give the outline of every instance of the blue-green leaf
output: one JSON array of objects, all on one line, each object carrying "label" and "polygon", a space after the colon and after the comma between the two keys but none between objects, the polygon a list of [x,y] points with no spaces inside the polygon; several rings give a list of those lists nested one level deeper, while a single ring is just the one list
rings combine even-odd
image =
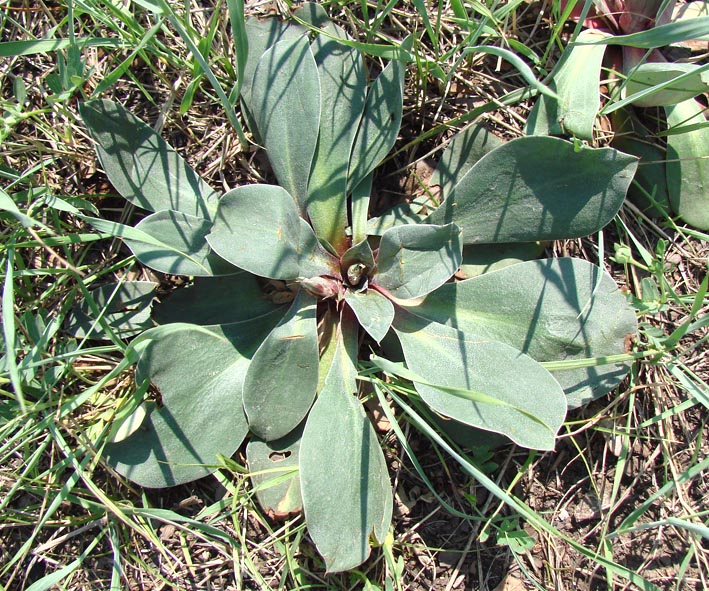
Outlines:
[{"label": "blue-green leaf", "polygon": [[245,27],[247,35],[248,56],[244,68],[243,79],[240,88],[242,97],[248,108],[251,112],[251,91],[254,75],[260,59],[265,52],[280,41],[288,40],[292,41],[304,34],[305,28],[288,21],[282,21],[277,18],[259,19],[253,17],[246,20]]},{"label": "blue-green leaf", "polygon": [[354,188],[373,170],[388,153],[394,144],[401,124],[403,104],[403,92],[405,68],[404,64],[396,60],[389,63],[380,74],[370,88],[368,93],[363,117],[353,145],[349,171],[349,188]]},{"label": "blue-green leaf", "polygon": [[124,239],[140,262],[157,271],[174,275],[197,276],[227,275],[239,271],[224,260],[213,253],[208,244],[206,238],[211,228],[211,221],[176,211],[163,210],[150,215],[137,224],[136,229],[156,238],[165,246],[161,246],[131,238]]},{"label": "blue-green leaf", "polygon": [[464,244],[511,242],[528,242],[579,237],[593,233],[607,224],[617,212],[623,201],[637,165],[636,159],[611,148],[579,148],[562,139],[550,137],[521,137],[507,143],[484,156],[458,182],[441,206],[426,219],[427,223],[440,224],[453,222],[462,228]]},{"label": "blue-green leaf", "polygon": [[309,226],[299,215],[297,205],[286,189],[273,185],[246,185],[232,190],[224,195],[220,201],[217,216],[207,240],[216,253],[234,265],[258,276],[276,279],[294,279],[300,276],[310,277],[337,271],[337,261],[322,249]]},{"label": "blue-green leaf", "polygon": [[485,155],[504,144],[504,142],[480,123],[475,122],[451,138],[444,151],[429,182],[429,186],[439,187],[443,200],[465,174]]},{"label": "blue-green leaf", "polygon": [[92,138],[97,142],[96,150],[109,180],[121,195],[135,205],[154,212],[172,210],[210,220],[216,208],[217,195],[160,136],[138,118],[113,101],[103,99],[82,103],[78,108]]},{"label": "blue-green leaf", "polygon": [[[686,222],[702,230],[709,230],[709,127],[702,127],[683,133],[667,135],[667,178],[670,202],[675,212]],[[695,123],[706,123],[705,108],[693,99],[673,106],[665,107],[669,127],[690,126]]]},{"label": "blue-green leaf", "polygon": [[365,240],[368,234],[367,230],[369,206],[372,188],[373,176],[371,173],[366,177],[356,186],[352,188],[350,201],[351,205],[352,231],[352,240],[355,244]]},{"label": "blue-green leaf", "polygon": [[242,386],[250,359],[260,342],[272,328],[279,317],[277,313],[250,321],[206,329],[186,326],[167,334],[159,327],[146,332],[140,337],[147,345],[138,361],[138,374],[149,378],[160,389],[162,404],[149,403],[147,415],[138,429],[125,439],[105,446],[104,453],[107,462],[120,473],[140,485],[151,488],[168,487],[198,479],[214,471],[219,455],[231,456],[241,444],[248,429],[242,406]]},{"label": "blue-green leaf", "polygon": [[375,291],[369,290],[362,292],[347,290],[345,294],[345,300],[357,317],[360,324],[374,340],[378,343],[385,337],[389,329],[394,318],[394,308],[392,303],[387,298]]},{"label": "blue-green leaf", "polygon": [[[634,312],[612,279],[598,267],[583,260],[563,258],[524,262],[460,282],[445,285],[429,295],[418,305],[408,308],[417,316],[453,327],[472,337],[503,342],[520,350],[540,362],[610,356],[625,353],[625,340],[636,332],[637,326]],[[576,407],[602,395],[618,385],[630,368],[626,362],[586,368],[570,369],[553,373],[567,393],[570,407]]]},{"label": "blue-green leaf", "polygon": [[468,425],[506,435],[520,445],[535,449],[553,449],[557,432],[565,419],[567,402],[563,389],[549,372],[530,357],[510,346],[490,339],[486,339],[416,317],[403,311],[398,311],[393,327],[401,344],[408,368],[418,377],[414,378],[416,388],[426,403],[438,412]]},{"label": "blue-green leaf", "polygon": [[671,44],[689,40],[709,40],[709,15],[682,20],[678,20],[664,25],[656,26],[650,29],[631,34],[611,36],[604,38],[586,42],[590,44],[605,44],[620,45],[648,49],[663,47]]},{"label": "blue-green leaf", "polygon": [[709,91],[709,65],[699,66],[694,64],[647,62],[639,65],[630,72],[623,88],[623,97],[635,106],[644,107],[669,106],[692,99],[696,96]]},{"label": "blue-green leaf", "polygon": [[395,298],[410,299],[422,296],[434,290],[451,278],[460,265],[462,258],[461,232],[455,224],[440,226],[420,224],[395,227],[388,230],[382,235],[377,260],[376,271],[372,279],[373,284],[382,287]]},{"label": "blue-green leaf", "polygon": [[251,108],[258,130],[274,172],[280,184],[295,198],[301,212],[305,213],[309,175],[318,137],[320,116],[320,85],[317,67],[306,37],[299,37],[294,40],[280,41],[262,55],[254,74],[251,92]]},{"label": "blue-green leaf", "polygon": [[403,202],[392,207],[380,216],[371,218],[367,222],[366,231],[367,235],[373,235],[371,236],[381,235],[386,231],[394,227],[405,225],[410,225],[422,223],[428,215],[420,213],[409,202]]},{"label": "blue-green leaf", "polygon": [[465,279],[473,277],[525,261],[535,259],[542,255],[545,246],[542,242],[529,243],[485,244],[477,245],[468,245],[463,248],[463,261],[455,276],[460,279]]},{"label": "blue-green leaf", "polygon": [[391,521],[393,501],[386,463],[377,436],[359,401],[353,394],[353,381],[349,380],[354,362],[343,353],[348,347],[339,333],[338,348],[324,386],[308,416],[300,448],[300,473],[304,510],[309,533],[325,562],[328,572],[337,572],[351,569],[362,563],[370,555],[369,540],[372,533],[379,542],[383,542]]},{"label": "blue-green leaf", "polygon": [[347,268],[354,264],[360,264],[364,265],[367,272],[372,271],[375,265],[375,260],[373,252],[367,240],[365,239],[349,248],[341,257],[341,266],[346,276],[347,274]]},{"label": "blue-green leaf", "polygon": [[606,36],[606,34],[592,29],[581,31],[576,42],[570,45],[552,75],[554,80],[551,85],[557,94],[556,98],[545,95],[541,95],[529,115],[525,133],[532,135],[570,135],[582,139],[592,141],[595,121],[601,106],[600,87],[601,68],[606,45],[585,45],[583,41]]},{"label": "blue-green leaf", "polygon": [[296,429],[287,436],[276,441],[267,442],[256,439],[251,439],[246,448],[246,452],[250,475],[257,498],[262,508],[272,517],[283,517],[302,510],[302,499],[300,491],[300,480],[298,471],[299,461],[300,440],[302,436],[302,429]]},{"label": "blue-green leaf", "polygon": [[[317,35],[311,46],[319,73],[321,96],[321,112],[318,142],[308,185],[307,211],[316,234],[331,245],[339,252],[343,252],[348,245],[345,230],[347,226],[347,188],[348,168],[352,146],[364,108],[366,92],[366,73],[362,57],[359,52],[323,35]],[[346,39],[346,34],[339,28],[331,26],[332,31]]]},{"label": "blue-green leaf", "polygon": [[253,358],[245,379],[243,399],[250,430],[260,438],[269,441],[279,439],[292,431],[303,420],[314,400],[318,381],[318,343],[316,313],[316,300],[302,289],[291,306],[290,310],[262,343]]},{"label": "blue-green leaf", "polygon": [[645,127],[631,109],[622,109],[614,112],[610,117],[615,134],[612,143],[613,147],[640,159],[636,174],[628,192],[628,198],[641,208],[645,212],[654,216],[666,215],[670,210],[668,187],[665,162],[666,158],[666,150],[657,143],[655,134]]}]

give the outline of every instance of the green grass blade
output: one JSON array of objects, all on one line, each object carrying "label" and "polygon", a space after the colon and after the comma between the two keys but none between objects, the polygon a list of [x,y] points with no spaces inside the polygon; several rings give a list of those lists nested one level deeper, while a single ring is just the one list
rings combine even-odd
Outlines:
[{"label": "green grass blade", "polygon": [[65,579],[81,567],[84,561],[90,554],[102,539],[105,532],[105,528],[99,535],[92,537],[90,542],[77,558],[67,565],[43,577],[27,587],[26,591],[46,591],[58,585]]},{"label": "green grass blade", "polygon": [[126,59],[124,60],[101,80],[94,91],[93,96],[98,96],[102,93],[113,87],[120,77],[124,75],[129,69],[133,65],[135,57],[140,54],[145,47],[154,39],[156,34],[162,29],[164,21],[162,19],[145,34],[137,45],[133,49]]},{"label": "green grass blade", "polygon": [[235,103],[240,92],[243,81],[249,50],[248,40],[246,32],[244,13],[244,0],[226,0],[227,4],[235,51],[237,64],[237,81],[231,97],[232,102]]},{"label": "green grass blade", "polygon": [[519,57],[514,53],[503,48],[492,46],[478,45],[466,49],[460,59],[462,60],[470,54],[479,53],[487,53],[504,59],[514,66],[529,85],[540,93],[554,99],[558,99],[557,94],[551,89],[537,79],[534,73],[528,65]]},{"label": "green grass blade", "polygon": [[[44,39],[40,40],[10,41],[0,43],[0,57],[12,57],[33,55],[50,53],[70,48],[73,45],[71,39]],[[122,41],[110,38],[81,38],[76,40],[75,44],[86,48],[93,47],[97,47],[117,49],[123,48],[125,45]]]},{"label": "green grass blade", "polygon": [[647,49],[653,49],[690,40],[709,40],[709,15],[685,20],[681,20],[636,33],[625,35],[620,35],[587,43],[594,44],[606,44],[619,45]]},{"label": "green grass blade", "polygon": [[22,381],[20,375],[15,352],[16,348],[16,325],[14,313],[14,260],[15,252],[13,248],[7,249],[7,258],[6,273],[2,296],[2,313],[3,335],[5,340],[6,358],[9,367],[10,379],[15,392],[15,396],[18,403],[22,415],[27,414],[27,406],[24,395]]},{"label": "green grass blade", "polygon": [[227,95],[187,29],[180,20],[177,15],[168,3],[164,0],[158,0],[161,8],[167,16],[170,23],[174,26],[178,33],[189,49],[193,57],[210,83],[217,95],[232,126],[236,132],[242,147],[247,147],[249,143],[245,135],[243,128]]}]

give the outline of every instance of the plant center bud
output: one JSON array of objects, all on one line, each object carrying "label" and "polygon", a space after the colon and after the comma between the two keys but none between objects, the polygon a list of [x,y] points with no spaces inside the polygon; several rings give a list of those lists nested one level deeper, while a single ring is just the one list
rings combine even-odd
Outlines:
[{"label": "plant center bud", "polygon": [[351,287],[357,287],[361,282],[364,274],[366,270],[366,266],[362,263],[356,263],[349,266],[346,273],[348,282]]}]

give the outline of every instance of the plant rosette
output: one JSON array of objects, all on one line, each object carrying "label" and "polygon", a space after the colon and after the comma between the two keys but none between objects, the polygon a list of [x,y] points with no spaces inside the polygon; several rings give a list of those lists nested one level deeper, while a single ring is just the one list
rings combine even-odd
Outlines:
[{"label": "plant rosette", "polygon": [[[524,137],[502,144],[480,127],[469,127],[451,141],[439,161],[435,181],[441,188],[440,207],[401,204],[378,218],[368,217],[373,171],[394,145],[401,121],[405,63],[393,60],[369,81],[362,55],[317,4],[298,10],[299,22],[247,21],[249,51],[242,88],[242,111],[255,138],[265,149],[277,183],[239,186],[219,197],[154,131],[115,102],[93,99],[79,107],[104,169],[117,191],[131,203],[152,212],[132,228],[90,218],[94,226],[120,234],[141,263],[161,273],[193,277],[192,283],[151,307],[151,317],[131,311],[128,324],[138,383],[149,379],[160,392],[160,401],[143,401],[126,417],[102,452],[108,465],[144,487],[170,487],[209,475],[249,437],[246,453],[260,503],[274,516],[303,510],[310,535],[330,572],[352,569],[369,557],[371,536],[383,543],[392,519],[392,491],[384,455],[359,395],[358,370],[367,359],[384,372],[412,381],[418,398],[438,415],[454,420],[458,426],[502,434],[520,446],[550,451],[567,412],[616,388],[628,371],[624,340],[637,329],[634,313],[610,276],[593,264],[577,259],[522,260],[537,255],[536,242],[585,236],[602,228],[619,210],[636,167],[636,159],[611,148],[591,149],[552,137]],[[105,286],[99,294],[106,316],[87,329],[92,306],[82,303],[84,335],[97,326],[120,332],[125,301],[144,307],[150,289]],[[499,264],[497,270],[452,283],[455,273],[492,255]],[[620,354],[621,360],[604,366],[604,358]]]},{"label": "plant rosette", "polygon": [[[693,63],[688,58],[676,63],[668,60],[662,50],[672,44],[706,40],[709,27],[709,2],[702,0],[685,3],[669,0],[602,0],[591,3],[575,3],[568,15],[588,28],[579,32],[567,47],[553,71],[550,85],[557,93],[556,97],[541,96],[529,114],[526,133],[537,135],[567,135],[584,140],[593,141],[596,120],[599,114],[608,115],[614,132],[613,146],[641,158],[641,164],[629,195],[644,211],[661,217],[671,211],[689,224],[703,230],[709,230],[709,215],[707,181],[709,177],[709,127],[707,123],[705,102],[695,98],[709,93],[709,64]],[[642,113],[635,108],[663,108],[665,119],[657,117],[657,109],[650,111],[651,127],[660,126],[659,132],[652,133],[642,120]],[[602,108],[600,78],[610,87],[610,100]],[[571,2],[561,2],[561,10],[568,13]],[[659,136],[665,136],[666,146],[658,141]]]}]

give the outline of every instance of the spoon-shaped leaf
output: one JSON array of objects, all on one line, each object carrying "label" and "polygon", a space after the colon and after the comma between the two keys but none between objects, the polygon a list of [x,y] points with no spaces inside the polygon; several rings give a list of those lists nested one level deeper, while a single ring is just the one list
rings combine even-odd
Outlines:
[{"label": "spoon-shaped leaf", "polygon": [[[457,328],[467,335],[503,342],[522,351],[538,361],[549,361],[613,355],[625,353],[625,339],[636,332],[637,325],[634,312],[612,279],[595,265],[579,259],[551,259],[524,262],[460,282],[445,285],[427,296],[420,305],[409,308],[416,316]],[[553,372],[555,377],[566,390],[570,407],[576,407],[602,395],[618,385],[630,369],[626,363]]]},{"label": "spoon-shaped leaf", "polygon": [[455,224],[437,226],[420,224],[394,227],[389,229],[382,235],[373,283],[382,287],[396,298],[409,299],[420,297],[434,290],[450,278],[458,268],[462,260],[461,232]]},{"label": "spoon-shaped leaf", "polygon": [[557,98],[541,95],[529,115],[526,132],[531,135],[570,135],[581,139],[592,140],[595,121],[601,106],[600,87],[600,77],[603,58],[606,47],[602,45],[585,45],[584,41],[608,37],[608,34],[594,29],[586,29],[579,34],[576,42],[570,45],[552,74],[553,80],[551,87],[557,92]]},{"label": "spoon-shaped leaf", "polygon": [[394,144],[401,124],[403,104],[403,92],[405,65],[395,59],[386,66],[369,89],[364,113],[352,150],[349,174],[349,188],[354,188],[371,172],[388,153]]},{"label": "spoon-shaped leaf", "polygon": [[302,434],[302,429],[297,429],[287,436],[276,441],[266,442],[253,438],[247,445],[246,452],[251,479],[260,505],[271,517],[284,517],[291,513],[297,512],[302,509],[302,500],[300,490],[300,480],[298,472],[300,441]]},{"label": "spoon-shaped leaf", "polygon": [[553,450],[556,434],[566,415],[566,397],[561,387],[551,374],[532,358],[505,344],[468,335],[461,331],[419,318],[400,309],[397,313],[393,327],[401,344],[408,368],[413,372],[416,388],[426,403],[438,412],[469,425],[505,435],[520,445],[535,449]]},{"label": "spoon-shaped leaf", "polygon": [[665,108],[669,127],[691,126],[699,122],[705,126],[681,133],[668,134],[667,143],[667,180],[671,205],[675,212],[688,223],[702,230],[709,230],[709,129],[703,107],[696,101],[690,100]]},{"label": "spoon-shaped leaf", "polygon": [[147,216],[137,224],[136,228],[156,238],[168,248],[129,238],[123,239],[140,262],[157,271],[174,275],[197,276],[227,275],[239,271],[211,251],[206,238],[211,228],[211,223],[204,219],[180,212],[165,210]]},{"label": "spoon-shaped leaf", "polygon": [[347,290],[345,294],[345,300],[357,317],[359,323],[378,344],[385,337],[389,329],[394,318],[394,307],[390,300],[373,290],[362,292]]},{"label": "spoon-shaped leaf", "polygon": [[318,136],[320,113],[320,85],[317,67],[306,36],[290,40],[280,41],[263,54],[256,68],[251,89],[251,109],[270,162],[279,183],[296,199],[301,212],[305,212],[309,176]]},{"label": "spoon-shaped leaf", "polygon": [[314,233],[312,227],[304,219],[300,219],[300,233],[298,247],[300,276],[308,278],[320,275],[337,275],[339,271],[338,260],[325,250]]},{"label": "spoon-shaped leaf", "polygon": [[97,142],[96,150],[103,167],[112,184],[125,199],[138,206],[151,211],[174,210],[205,219],[211,219],[216,207],[217,195],[156,132],[117,103],[104,99],[81,103],[79,110],[92,138]]},{"label": "spoon-shaped leaf", "polygon": [[289,433],[303,420],[314,400],[318,381],[318,343],[316,317],[316,300],[305,291],[301,290],[285,316],[262,343],[253,358],[245,379],[243,394],[244,406],[250,430],[260,438],[269,441],[279,439]]},{"label": "spoon-shaped leaf", "polygon": [[[321,92],[321,112],[319,136],[308,187],[307,210],[316,234],[330,244],[340,253],[347,248],[347,238],[345,232],[347,225],[347,186],[348,168],[352,146],[364,108],[367,82],[363,59],[358,50],[348,47],[329,37],[318,35],[310,46],[318,67]],[[326,31],[347,39],[346,32],[330,24]]]},{"label": "spoon-shaped leaf", "polygon": [[456,185],[444,203],[426,219],[426,223],[439,224],[454,222],[462,228],[465,243],[531,242],[584,236],[596,231],[608,223],[620,208],[637,166],[636,159],[611,148],[577,148],[571,143],[554,137],[521,137],[507,143],[480,159]]},{"label": "spoon-shaped leaf", "polygon": [[356,186],[352,188],[350,202],[351,206],[352,230],[352,242],[355,244],[365,240],[368,234],[367,229],[367,224],[370,200],[372,188],[373,174],[370,173]]},{"label": "spoon-shaped leaf", "polygon": [[[103,321],[117,334],[123,337],[133,336],[153,326],[150,314],[150,309],[157,284],[149,281],[129,281],[118,283],[112,283],[101,286],[91,291],[90,296],[93,300],[96,310],[102,315]],[[93,308],[85,298],[74,308],[68,318],[68,322],[65,328],[69,333],[78,338],[106,339],[110,338],[103,329]]]},{"label": "spoon-shaped leaf", "polygon": [[349,336],[338,334],[338,349],[323,387],[308,417],[300,447],[300,475],[304,509],[309,533],[324,559],[329,572],[338,572],[350,569],[362,563],[370,554],[369,539],[372,533],[379,542],[383,542],[391,520],[393,503],[391,486],[384,457],[374,430],[359,401],[353,394],[353,382],[349,379],[354,369],[354,360],[347,358],[345,339],[356,338],[356,331],[349,331]]},{"label": "spoon-shaped leaf", "polygon": [[168,335],[161,326],[147,331],[141,338],[149,343],[139,360],[138,373],[150,379],[159,388],[162,398],[162,407],[151,404],[150,412],[136,431],[118,443],[108,444],[104,449],[105,460],[121,474],[142,486],[156,488],[173,486],[200,478],[213,472],[219,454],[231,456],[241,444],[248,430],[242,406],[242,388],[249,361],[258,344],[278,320],[280,314],[275,313],[250,321],[209,329],[172,325]]},{"label": "spoon-shaped leaf", "polygon": [[305,33],[305,29],[297,24],[275,18],[259,19],[253,17],[246,20],[246,27],[248,47],[248,54],[244,69],[244,75],[241,85],[241,96],[251,111],[251,90],[255,71],[262,55],[270,48],[280,41],[287,40],[294,40]]},{"label": "spoon-shaped leaf", "polygon": [[215,252],[234,265],[261,277],[276,279],[294,279],[300,276],[312,276],[337,272],[337,261],[322,249],[309,226],[299,215],[297,207],[293,199],[285,189],[274,185],[247,185],[232,190],[225,194],[220,201],[217,216],[207,240]]}]

